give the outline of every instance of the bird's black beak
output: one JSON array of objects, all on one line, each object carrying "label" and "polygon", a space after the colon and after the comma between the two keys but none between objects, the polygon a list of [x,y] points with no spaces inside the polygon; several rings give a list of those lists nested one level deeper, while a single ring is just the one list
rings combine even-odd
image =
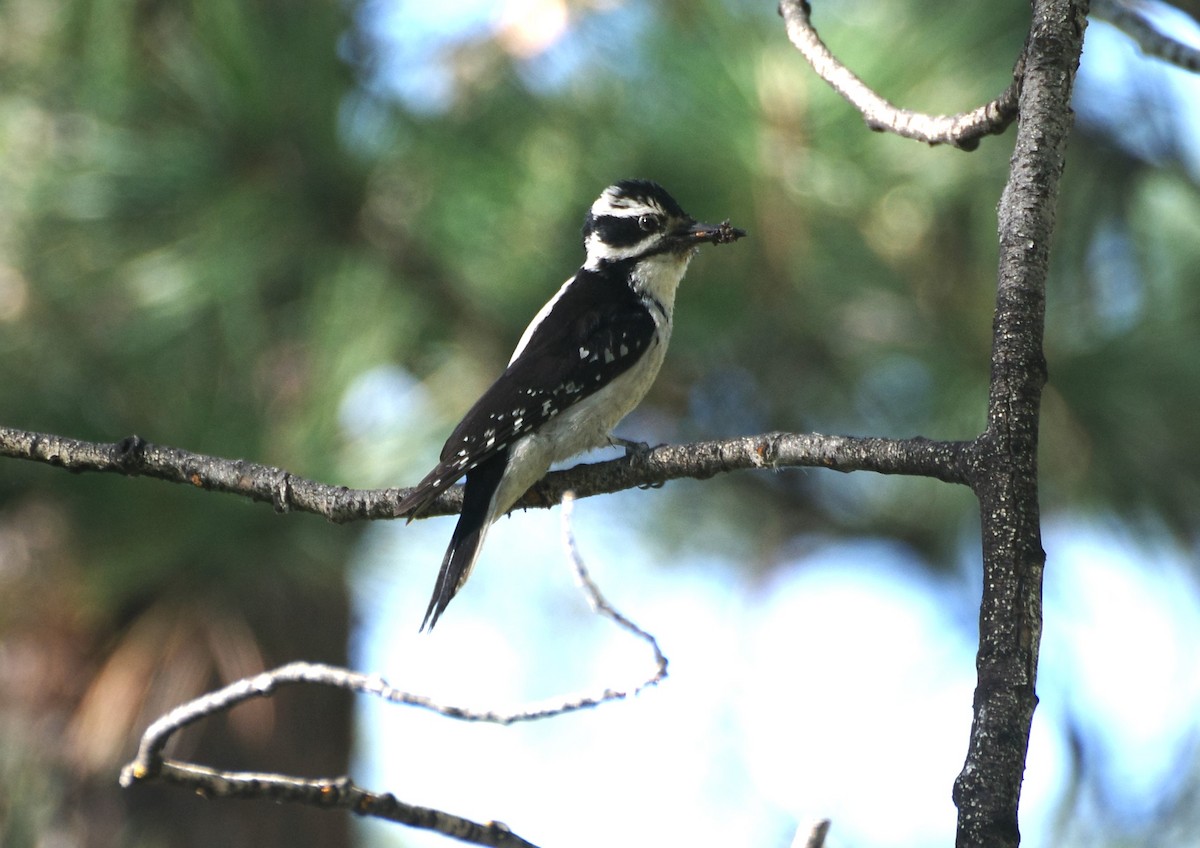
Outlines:
[{"label": "bird's black beak", "polygon": [[731,226],[729,219],[717,225],[693,222],[681,231],[678,237],[681,242],[690,245],[698,245],[702,243],[723,244],[731,243],[747,235],[745,230]]}]

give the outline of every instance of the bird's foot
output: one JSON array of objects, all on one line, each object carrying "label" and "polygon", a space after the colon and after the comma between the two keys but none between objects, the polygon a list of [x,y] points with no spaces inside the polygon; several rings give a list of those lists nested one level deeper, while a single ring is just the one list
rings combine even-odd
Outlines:
[{"label": "bird's foot", "polygon": [[639,458],[650,452],[654,448],[645,442],[636,441],[614,436],[609,436],[609,441],[612,446],[625,448],[625,457],[635,459]]},{"label": "bird's foot", "polygon": [[[612,446],[625,448],[625,456],[627,460],[637,461],[647,456],[656,447],[662,447],[662,444],[652,447],[648,443],[630,440],[610,435],[609,441]],[[661,488],[664,483],[661,481],[652,483],[641,484],[637,487],[643,489]]]}]

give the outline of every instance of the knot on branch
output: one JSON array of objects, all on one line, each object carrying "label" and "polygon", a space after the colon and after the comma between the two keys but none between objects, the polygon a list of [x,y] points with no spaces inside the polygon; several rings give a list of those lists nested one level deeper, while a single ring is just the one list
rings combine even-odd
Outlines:
[{"label": "knot on branch", "polygon": [[144,466],[147,443],[142,437],[135,434],[122,439],[116,446],[115,462],[123,470],[130,471],[139,469]]},{"label": "knot on branch", "polygon": [[281,469],[276,474],[271,486],[271,499],[273,508],[276,513],[283,514],[290,512],[292,497],[291,473]]}]

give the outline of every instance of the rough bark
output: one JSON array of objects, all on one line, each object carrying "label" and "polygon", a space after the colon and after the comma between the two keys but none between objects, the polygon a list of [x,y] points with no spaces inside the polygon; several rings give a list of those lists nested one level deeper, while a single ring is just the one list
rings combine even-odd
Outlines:
[{"label": "rough bark", "polygon": [[1037,701],[1035,687],[1042,619],[1042,577],[1045,558],[1040,535],[1037,455],[1040,400],[1046,374],[1043,346],[1045,286],[1060,177],[1073,117],[1070,100],[1086,23],[1087,4],[1065,0],[1035,0],[1026,57],[1017,136],[1008,181],[999,206],[1000,249],[997,299],[993,332],[992,368],[987,427],[971,454],[971,484],[980,502],[984,569],[974,714],[966,763],[956,782],[953,796],[959,809],[957,844],[961,848],[989,848],[1019,844],[1018,805],[1032,718]]}]

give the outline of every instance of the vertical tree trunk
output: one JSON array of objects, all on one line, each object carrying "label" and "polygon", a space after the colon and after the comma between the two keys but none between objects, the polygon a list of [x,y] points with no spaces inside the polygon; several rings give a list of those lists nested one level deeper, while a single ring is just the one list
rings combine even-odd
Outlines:
[{"label": "vertical tree trunk", "polygon": [[1020,841],[1017,813],[1032,716],[1037,702],[1035,687],[1042,618],[1041,586],[1045,555],[1041,545],[1037,473],[1038,417],[1046,370],[1043,349],[1045,286],[1057,196],[1066,144],[1073,122],[1070,99],[1086,26],[1087,1],[1034,0],[1016,142],[1007,185],[999,206],[999,267],[987,428],[974,447],[971,481],[980,503],[984,573],[974,714],[966,763],[955,784],[954,797],[959,809],[957,844],[960,848],[1016,846]]}]

